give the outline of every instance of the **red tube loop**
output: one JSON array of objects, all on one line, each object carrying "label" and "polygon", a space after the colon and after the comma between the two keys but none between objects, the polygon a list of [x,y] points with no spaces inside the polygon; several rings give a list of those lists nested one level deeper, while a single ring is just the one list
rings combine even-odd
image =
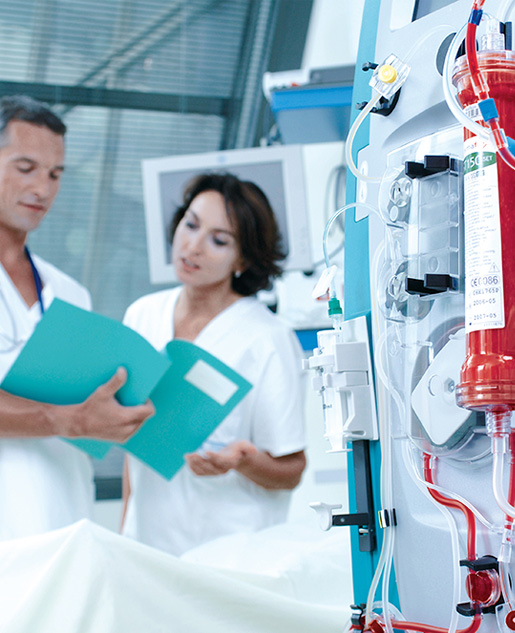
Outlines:
[{"label": "red tube loop", "polygon": [[[416,631],[422,633],[448,633],[448,628],[440,627],[426,624],[407,621],[392,620],[391,623],[393,629],[401,631]],[[476,614],[469,626],[462,629],[458,629],[455,633],[476,633],[480,626],[482,621],[482,614]],[[363,631],[369,633],[379,633],[378,627],[381,627],[381,632],[384,633],[385,627],[384,623],[377,620],[375,620]]]},{"label": "red tube loop", "polygon": [[[421,633],[447,633],[448,629],[441,627],[405,621],[392,621],[392,627],[397,630],[410,631],[418,631]],[[476,614],[473,619],[473,620],[469,626],[462,629],[458,629],[455,633],[474,633],[479,629],[482,619],[481,614]]]},{"label": "red tube loop", "polygon": [[[466,505],[459,501],[448,497],[428,486],[429,494],[439,503],[444,506],[460,510],[464,514],[467,524],[467,556],[469,560],[475,560],[476,556],[476,526],[474,514]],[[424,453],[424,478],[427,483],[434,484],[431,464],[432,458],[429,454]]]}]

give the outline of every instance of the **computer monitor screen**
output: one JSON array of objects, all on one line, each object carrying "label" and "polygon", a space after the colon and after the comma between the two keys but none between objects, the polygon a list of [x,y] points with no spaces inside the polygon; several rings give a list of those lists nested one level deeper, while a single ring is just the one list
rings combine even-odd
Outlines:
[{"label": "computer monitor screen", "polygon": [[249,180],[258,185],[267,196],[276,215],[282,239],[282,244],[287,257],[282,266],[284,270],[312,271],[312,264],[308,214],[305,194],[302,149],[301,145],[289,145],[174,156],[142,160],[142,166],[150,276],[151,282],[156,284],[177,283],[171,260],[171,247],[167,240],[167,234],[171,219],[177,207],[182,203],[185,186],[196,175],[207,172],[228,172],[243,180]]},{"label": "computer monitor screen", "polygon": [[438,10],[456,2],[456,0],[416,0],[413,15],[413,21],[420,19]]}]

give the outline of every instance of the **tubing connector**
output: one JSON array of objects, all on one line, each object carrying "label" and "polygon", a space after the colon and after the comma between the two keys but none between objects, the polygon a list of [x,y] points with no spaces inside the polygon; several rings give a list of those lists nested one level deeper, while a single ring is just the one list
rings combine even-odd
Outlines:
[{"label": "tubing connector", "polygon": [[479,108],[484,121],[487,122],[493,119],[498,119],[499,117],[496,105],[494,99],[490,98],[478,103]]},{"label": "tubing connector", "polygon": [[[507,439],[510,433],[511,425],[511,410],[507,408],[503,409],[499,409],[495,410],[489,409],[486,412],[486,429],[488,436],[492,438],[496,437],[497,438],[504,437]],[[508,445],[506,440],[506,449],[502,452],[506,452]]]},{"label": "tubing connector", "polygon": [[410,67],[393,54],[386,58],[384,62],[375,69],[369,84],[373,89],[386,99],[390,99],[401,87],[404,83],[410,71]]},{"label": "tubing connector", "polygon": [[338,332],[341,332],[342,329],[343,313],[340,302],[336,296],[329,297],[328,306],[328,315],[331,319],[333,324],[334,329]]},{"label": "tubing connector", "polygon": [[476,8],[472,9],[472,10],[468,20],[468,23],[475,24],[477,27],[480,23],[482,18],[483,12],[481,9],[474,9]]},{"label": "tubing connector", "polygon": [[509,527],[505,527],[503,531],[502,540],[498,559],[501,563],[510,564],[512,557],[512,530],[511,526]]},{"label": "tubing connector", "polygon": [[501,30],[501,24],[496,18],[488,18],[486,28],[486,33],[480,37],[480,51],[498,51],[505,50],[505,37]]},{"label": "tubing connector", "polygon": [[335,316],[339,316],[343,314],[343,313],[339,300],[335,297],[331,297],[328,302],[328,313],[329,317],[333,318]]}]

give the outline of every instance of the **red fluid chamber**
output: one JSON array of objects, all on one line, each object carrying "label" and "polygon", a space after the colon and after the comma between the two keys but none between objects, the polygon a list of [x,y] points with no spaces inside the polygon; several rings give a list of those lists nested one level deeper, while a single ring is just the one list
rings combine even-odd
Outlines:
[{"label": "red fluid chamber", "polygon": [[[466,408],[484,410],[515,409],[515,172],[498,156],[494,160],[497,169],[500,240],[497,261],[501,263],[501,269],[492,263],[486,263],[489,247],[483,244],[488,241],[487,232],[476,231],[474,239],[466,239],[466,295],[467,309],[473,305],[472,314],[466,312],[467,328],[467,356],[461,370],[461,379],[456,392],[458,404]],[[507,136],[515,138],[515,54],[511,51],[484,51],[478,53],[479,67],[488,84],[490,95],[495,101],[499,115],[500,124]],[[453,80],[458,89],[458,97],[463,107],[471,106],[477,101],[464,57],[458,64]],[[477,248],[479,254],[473,264],[476,268],[471,272],[469,265],[470,257],[467,250]],[[499,321],[489,328],[488,317],[498,317],[502,305],[504,326],[500,326]],[[482,144],[470,131],[465,130],[465,144]],[[478,214],[472,214],[474,219],[467,218],[467,193],[465,199],[465,229],[468,234],[467,221],[474,221]],[[497,314],[489,313],[490,308],[497,300]],[[481,178],[482,163],[479,159],[477,178]],[[469,154],[470,160],[477,159],[476,154]],[[465,173],[467,178],[467,156],[465,162]]]}]

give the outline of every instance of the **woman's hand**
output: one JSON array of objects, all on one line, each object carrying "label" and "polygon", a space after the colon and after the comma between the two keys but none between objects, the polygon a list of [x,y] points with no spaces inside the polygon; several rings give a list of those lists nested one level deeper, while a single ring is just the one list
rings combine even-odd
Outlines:
[{"label": "woman's hand", "polygon": [[189,467],[196,475],[203,476],[211,476],[224,474],[232,469],[236,469],[251,455],[255,454],[259,451],[251,442],[244,440],[239,440],[228,445],[217,452],[206,451],[204,455],[197,453],[186,454],[185,459]]},{"label": "woman's hand", "polygon": [[193,473],[200,476],[214,476],[223,474],[232,469],[244,476],[263,488],[271,490],[295,488],[299,483],[306,464],[306,458],[303,451],[282,456],[274,457],[267,452],[258,450],[250,441],[240,440],[226,446],[218,452],[206,452],[204,456],[198,453],[186,454],[185,459]]}]

